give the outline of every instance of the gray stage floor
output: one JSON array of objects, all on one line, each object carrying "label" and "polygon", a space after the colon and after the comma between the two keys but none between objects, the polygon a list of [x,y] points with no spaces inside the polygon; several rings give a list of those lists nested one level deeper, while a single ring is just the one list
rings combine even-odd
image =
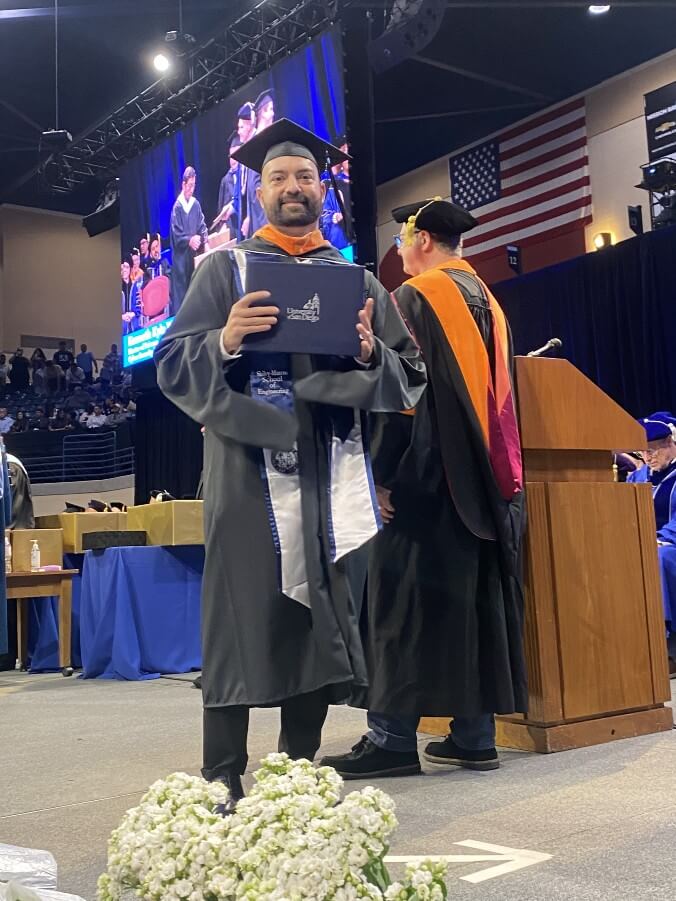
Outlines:
[{"label": "gray stage floor", "polygon": [[[396,799],[400,824],[392,851],[394,855],[469,855],[488,859],[450,862],[449,898],[511,901],[597,901],[676,898],[674,856],[676,844],[676,732],[549,756],[504,751],[501,770],[481,775],[426,766],[425,776],[379,782]],[[175,770],[198,772],[200,757],[200,695],[185,681],[164,679],[143,683],[97,682],[0,672],[0,842],[49,849],[59,862],[59,888],[93,901],[97,876],[104,867],[107,836],[152,781]],[[332,710],[325,733],[326,752],[345,750],[362,732],[363,713],[338,707]],[[250,740],[251,758],[254,762],[276,745],[277,713],[271,710],[254,712]],[[521,870],[500,873],[497,867],[520,855],[457,844],[468,841],[551,855]],[[479,882],[465,879],[482,872],[491,877]]]}]

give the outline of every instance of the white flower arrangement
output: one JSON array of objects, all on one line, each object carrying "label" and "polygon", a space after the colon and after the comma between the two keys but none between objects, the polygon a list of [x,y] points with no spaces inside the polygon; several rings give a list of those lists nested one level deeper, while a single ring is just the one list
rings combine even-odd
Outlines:
[{"label": "white flower arrangement", "polygon": [[144,901],[333,901],[384,901],[441,901],[447,897],[444,866],[428,862],[407,868],[404,883],[392,883],[384,863],[389,839],[397,825],[392,798],[372,786],[349,794],[340,803],[343,780],[331,767],[316,768],[307,760],[293,761],[285,754],[270,754],[262,763],[249,796],[240,801],[234,814],[223,818],[215,809],[228,799],[227,787],[179,772],[153,784],[136,808],[129,810],[109,840],[107,871],[99,878],[99,901],[119,901],[128,889]]}]

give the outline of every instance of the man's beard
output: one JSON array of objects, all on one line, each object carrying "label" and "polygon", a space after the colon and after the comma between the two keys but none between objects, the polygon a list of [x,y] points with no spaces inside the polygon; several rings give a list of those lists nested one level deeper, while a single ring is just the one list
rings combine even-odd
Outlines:
[{"label": "man's beard", "polygon": [[[322,212],[323,202],[321,198],[310,198],[302,194],[296,195],[286,195],[279,198],[271,209],[265,211],[272,225],[283,226],[304,226],[313,224],[318,220]],[[288,205],[292,200],[296,204],[292,207]]]}]

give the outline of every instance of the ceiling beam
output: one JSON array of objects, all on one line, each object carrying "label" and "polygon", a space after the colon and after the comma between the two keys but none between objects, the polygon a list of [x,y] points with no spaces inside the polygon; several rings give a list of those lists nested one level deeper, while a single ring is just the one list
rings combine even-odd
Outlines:
[{"label": "ceiling beam", "polygon": [[420,55],[416,55],[411,58],[420,63],[434,67],[473,80],[481,82],[513,92],[522,94],[544,102],[549,102],[552,98],[540,92],[534,91],[528,88],[480,73],[473,72],[444,62]]},{"label": "ceiling beam", "polygon": [[441,112],[390,117],[376,118],[376,124],[383,124],[414,121],[418,121],[426,119],[436,119],[497,112],[521,109],[529,109],[541,105],[539,101],[534,100],[527,102],[487,107],[479,107],[466,109],[452,110]]}]

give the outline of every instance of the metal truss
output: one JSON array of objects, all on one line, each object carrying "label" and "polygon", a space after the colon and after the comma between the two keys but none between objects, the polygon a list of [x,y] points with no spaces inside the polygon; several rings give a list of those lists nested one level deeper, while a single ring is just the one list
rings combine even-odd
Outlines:
[{"label": "metal truss", "polygon": [[335,22],[339,12],[352,4],[352,0],[259,0],[254,7],[227,26],[226,30],[179,58],[177,75],[159,79],[107,117],[77,136],[63,152],[53,155],[21,180],[23,181],[39,172],[53,191],[68,192],[92,179],[103,182],[115,176],[121,164],[181,128],[189,121],[224,98],[282,58],[292,53]]}]

